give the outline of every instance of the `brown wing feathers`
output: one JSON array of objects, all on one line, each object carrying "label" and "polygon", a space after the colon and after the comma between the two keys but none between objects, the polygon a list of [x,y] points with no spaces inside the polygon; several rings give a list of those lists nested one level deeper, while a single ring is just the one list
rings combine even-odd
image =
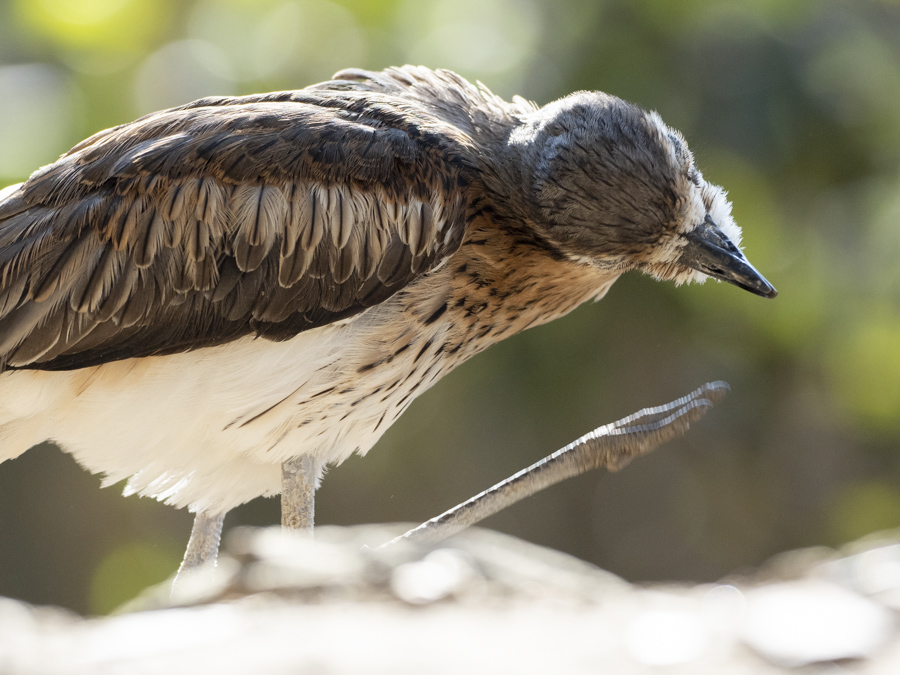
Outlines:
[{"label": "brown wing feathers", "polygon": [[277,339],[351,315],[382,301],[457,249],[465,232],[466,138],[458,130],[405,103],[380,94],[343,93],[344,109],[332,95],[291,92],[243,99],[214,99],[150,116],[91,137],[17,189],[5,191],[0,206],[0,367],[76,368],[115,359],[165,353],[222,343],[250,333]]}]

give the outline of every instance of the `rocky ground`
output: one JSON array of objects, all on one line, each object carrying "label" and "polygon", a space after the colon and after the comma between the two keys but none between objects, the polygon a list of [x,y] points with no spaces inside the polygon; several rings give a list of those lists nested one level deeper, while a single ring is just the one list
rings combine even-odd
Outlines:
[{"label": "rocky ground", "polygon": [[470,530],[428,549],[404,543],[381,550],[376,547],[403,529],[363,527],[347,529],[320,528],[315,543],[271,529],[234,531],[226,541],[226,551],[215,573],[197,573],[170,600],[168,586],[151,590],[115,616],[87,619],[55,608],[35,607],[10,599],[0,599],[0,673],[7,675],[230,673],[304,674],[583,673],[716,673],[900,673],[900,532],[885,533],[842,550],[812,549],[782,554],[752,575],[736,576],[714,584],[633,585],[572,557],[485,530]]}]

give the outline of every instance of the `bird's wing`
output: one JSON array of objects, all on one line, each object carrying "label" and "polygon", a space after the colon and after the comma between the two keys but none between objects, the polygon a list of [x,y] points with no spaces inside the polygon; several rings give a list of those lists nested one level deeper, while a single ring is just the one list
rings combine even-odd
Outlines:
[{"label": "bird's wing", "polygon": [[19,185],[0,192],[0,368],[71,369],[129,357],[169,353],[228,342],[248,334],[281,340],[352,315],[381,302],[444,260],[459,247],[466,227],[466,135],[410,103],[387,95],[302,90],[250,97],[206,99],[98,133]]}]

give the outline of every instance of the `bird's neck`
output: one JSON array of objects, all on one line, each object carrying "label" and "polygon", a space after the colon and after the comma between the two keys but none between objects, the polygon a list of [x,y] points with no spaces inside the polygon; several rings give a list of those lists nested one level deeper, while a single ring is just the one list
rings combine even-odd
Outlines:
[{"label": "bird's neck", "polygon": [[473,221],[463,245],[439,274],[449,279],[450,290],[447,311],[461,340],[474,340],[477,351],[525,329],[551,321],[568,313],[585,301],[602,297],[619,275],[560,257],[521,233],[529,228],[503,227],[494,220],[482,217]]},{"label": "bird's neck", "polygon": [[[473,203],[477,212],[481,208],[493,218],[503,219],[507,224],[505,229],[526,231],[532,235],[546,234],[546,229],[539,224],[539,212],[536,206],[537,177],[535,173],[541,162],[541,148],[533,142],[534,134],[528,119],[508,117],[502,127],[493,127],[487,132],[475,135],[476,145],[481,150],[474,156],[473,167],[479,183]],[[498,247],[505,245],[498,241]]]}]

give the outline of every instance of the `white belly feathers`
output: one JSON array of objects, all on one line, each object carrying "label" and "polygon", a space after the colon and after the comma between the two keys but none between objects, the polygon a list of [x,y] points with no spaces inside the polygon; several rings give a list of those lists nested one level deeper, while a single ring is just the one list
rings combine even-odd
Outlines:
[{"label": "white belly feathers", "polygon": [[[303,453],[315,456],[322,464],[342,461],[355,451],[364,455],[412,400],[464,357],[436,365],[427,352],[437,348],[439,335],[451,327],[438,321],[427,332],[411,330],[408,322],[396,320],[396,303],[388,302],[348,321],[308,331],[284,343],[246,338],[226,345],[178,354],[125,360],[73,371],[12,371],[0,375],[0,460],[16,457],[34,444],[51,439],[93,473],[104,473],[106,485],[128,478],[126,493],[140,493],[195,510],[224,511],[256,497],[280,493],[280,462]],[[380,367],[363,368],[379,361]]]}]

